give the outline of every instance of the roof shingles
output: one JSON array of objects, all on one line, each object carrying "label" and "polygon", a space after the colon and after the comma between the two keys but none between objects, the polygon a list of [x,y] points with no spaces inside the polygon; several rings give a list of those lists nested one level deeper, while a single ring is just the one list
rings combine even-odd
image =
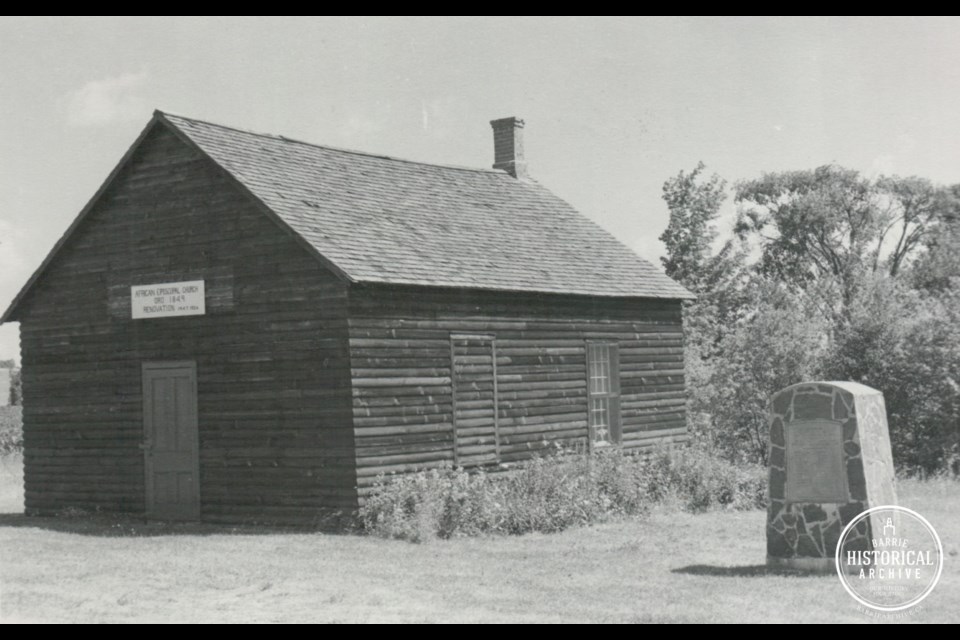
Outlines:
[{"label": "roof shingles", "polygon": [[530,180],[517,180],[505,172],[430,165],[307,144],[279,137],[252,133],[169,114],[161,116],[231,174],[325,258],[354,281],[533,292],[678,299],[692,297],[689,292],[539,184]]}]

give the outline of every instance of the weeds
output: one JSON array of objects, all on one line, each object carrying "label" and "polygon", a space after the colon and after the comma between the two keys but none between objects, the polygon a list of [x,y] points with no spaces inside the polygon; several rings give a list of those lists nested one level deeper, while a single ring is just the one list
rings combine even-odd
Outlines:
[{"label": "weeds", "polygon": [[653,505],[666,502],[675,503],[685,510],[697,512],[713,508],[744,509],[762,508],[765,504],[766,474],[761,467],[735,466],[711,455],[702,449],[659,449],[644,455],[632,455],[617,449],[588,454],[560,450],[554,454],[533,459],[517,469],[508,471],[474,470],[447,468],[426,470],[406,475],[381,477],[359,514],[366,531],[373,535],[419,542],[431,539],[488,534],[522,534],[530,532],[551,532],[626,517],[644,516]]}]

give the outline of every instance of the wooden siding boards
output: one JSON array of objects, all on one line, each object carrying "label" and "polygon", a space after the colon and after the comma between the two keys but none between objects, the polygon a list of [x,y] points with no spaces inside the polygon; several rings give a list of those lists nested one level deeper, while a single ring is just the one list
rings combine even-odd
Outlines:
[{"label": "wooden siding boards", "polygon": [[500,462],[499,440],[496,356],[495,337],[485,335],[453,334],[450,339],[453,431],[454,439],[454,461],[457,466],[467,467]]},{"label": "wooden siding boards", "polygon": [[358,482],[362,497],[379,474],[454,463],[454,391],[451,382],[451,334],[480,334],[495,337],[500,460],[507,463],[525,459],[557,443],[585,443],[588,436],[586,361],[585,342],[595,340],[614,342],[619,346],[623,446],[628,449],[646,447],[662,441],[677,442],[686,440],[681,301],[599,298],[353,284],[349,304],[349,327]]},{"label": "wooden siding boards", "polygon": [[[270,220],[207,159],[163,126],[152,129],[18,308],[23,363],[26,508],[31,513],[54,513],[68,507],[140,514],[144,512],[144,471],[142,450],[141,362],[194,359],[198,365],[201,499],[203,520],[312,522],[336,508],[355,509],[356,499],[346,315],[348,286]],[[203,278],[212,284],[207,316],[131,321],[129,317],[129,285]]]}]

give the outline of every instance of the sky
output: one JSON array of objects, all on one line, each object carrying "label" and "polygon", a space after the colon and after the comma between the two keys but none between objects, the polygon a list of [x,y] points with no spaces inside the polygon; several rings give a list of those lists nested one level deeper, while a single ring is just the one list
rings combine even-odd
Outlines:
[{"label": "sky", "polygon": [[[509,116],[524,118],[526,154],[530,175],[656,265],[663,250],[658,238],[669,221],[661,195],[663,181],[701,162],[732,183],[770,172],[836,163],[870,174],[919,175],[944,184],[960,180],[960,18],[862,18],[483,18],[0,18],[0,307],[6,307],[142,130],[155,109],[312,142],[435,163],[487,167],[494,161],[489,120]],[[0,359],[20,357],[17,324],[0,326]]]}]

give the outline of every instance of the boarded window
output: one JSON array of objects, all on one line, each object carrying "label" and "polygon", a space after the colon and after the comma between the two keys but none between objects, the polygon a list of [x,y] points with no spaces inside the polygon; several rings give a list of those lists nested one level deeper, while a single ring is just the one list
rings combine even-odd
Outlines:
[{"label": "boarded window", "polygon": [[606,446],[621,442],[620,392],[619,369],[619,352],[617,343],[589,342],[587,346],[588,408],[591,446]]},{"label": "boarded window", "polygon": [[496,348],[493,336],[483,335],[455,335],[451,335],[454,439],[454,460],[456,465],[466,467],[499,462],[498,400],[496,378]]}]

